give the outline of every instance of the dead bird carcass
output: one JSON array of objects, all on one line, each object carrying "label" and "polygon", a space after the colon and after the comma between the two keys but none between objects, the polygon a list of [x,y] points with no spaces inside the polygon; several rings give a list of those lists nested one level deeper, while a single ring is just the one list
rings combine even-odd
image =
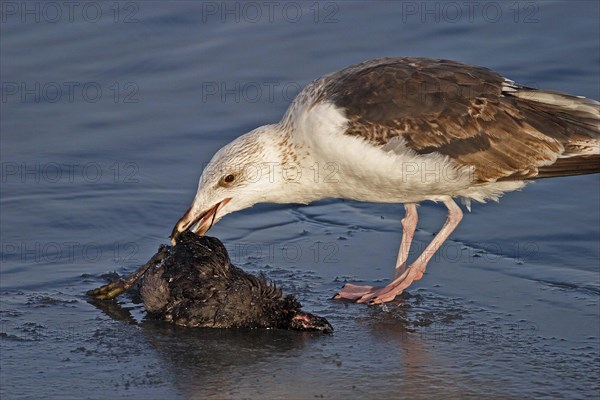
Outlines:
[{"label": "dead bird carcass", "polygon": [[283,295],[282,290],[267,282],[265,278],[252,275],[231,264],[227,251],[223,245],[217,238],[197,235],[186,231],[179,237],[175,246],[161,246],[156,254],[144,265],[128,277],[88,292],[89,295],[98,299],[112,299],[131,288],[140,280],[140,293],[145,307],[151,317],[171,322],[177,325],[190,327],[241,328],[275,328],[317,331],[331,333],[333,329],[326,319],[301,311],[301,304],[291,295]]}]

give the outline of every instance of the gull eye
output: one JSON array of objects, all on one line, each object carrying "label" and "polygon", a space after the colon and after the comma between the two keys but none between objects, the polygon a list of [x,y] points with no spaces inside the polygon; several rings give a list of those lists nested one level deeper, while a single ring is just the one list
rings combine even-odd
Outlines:
[{"label": "gull eye", "polygon": [[221,178],[220,182],[221,186],[225,186],[231,184],[235,179],[235,175],[231,174],[229,174]]}]

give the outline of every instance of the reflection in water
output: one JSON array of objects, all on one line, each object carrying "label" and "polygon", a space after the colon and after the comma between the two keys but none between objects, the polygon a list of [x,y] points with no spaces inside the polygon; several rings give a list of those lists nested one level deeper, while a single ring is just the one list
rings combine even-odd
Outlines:
[{"label": "reflection in water", "polygon": [[[267,375],[270,369],[264,367],[272,361],[300,356],[307,340],[315,340],[316,336],[309,334],[278,330],[220,329],[189,329],[170,326],[153,321],[145,321],[142,325],[148,341],[175,378],[175,385],[188,397],[195,394],[197,398],[215,397],[220,398],[239,395],[238,388],[239,382],[244,379],[249,371],[261,368]],[[260,390],[257,386],[254,390]]]},{"label": "reflection in water", "polygon": [[[224,329],[179,327],[166,322],[145,318],[139,323],[144,339],[162,360],[161,365],[165,368],[161,373],[173,378],[177,388],[187,398],[236,398],[236,387],[248,372],[268,365],[271,360],[284,360],[290,357],[300,357],[307,342],[318,340],[319,334],[272,329]],[[130,324],[138,324],[129,309],[114,301],[106,301],[90,300],[89,302],[114,320]],[[270,372],[265,368],[264,373]]]}]

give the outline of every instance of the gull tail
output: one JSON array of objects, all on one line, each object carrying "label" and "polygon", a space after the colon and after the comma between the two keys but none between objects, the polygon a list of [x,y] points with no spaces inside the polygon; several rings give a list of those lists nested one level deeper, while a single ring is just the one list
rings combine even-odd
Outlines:
[{"label": "gull tail", "polygon": [[522,99],[521,104],[526,113],[536,113],[533,121],[541,121],[538,129],[546,135],[560,142],[564,150],[558,156],[554,163],[538,168],[538,174],[535,179],[578,175],[600,173],[600,102],[582,97],[570,95],[558,92],[522,88],[509,94]]}]

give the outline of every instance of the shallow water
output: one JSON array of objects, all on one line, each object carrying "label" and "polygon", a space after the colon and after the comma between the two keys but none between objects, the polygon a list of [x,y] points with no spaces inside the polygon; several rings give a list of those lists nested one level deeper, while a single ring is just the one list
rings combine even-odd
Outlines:
[{"label": "shallow water", "polygon": [[[62,2],[1,3],[1,141],[0,398],[5,399],[50,398],[362,398],[600,398],[599,176],[588,176],[539,181],[520,192],[506,195],[499,204],[475,205],[427,270],[426,276],[392,305],[370,307],[329,300],[345,281],[382,284],[390,275],[401,233],[402,206],[327,200],[307,206],[263,205],[226,217],[210,232],[225,242],[234,263],[252,272],[262,271],[301,300],[307,310],[327,317],[336,330],[332,337],[283,331],[177,329],[145,320],[142,308],[125,298],[117,304],[91,305],[83,293],[105,282],[105,273],[129,273],[154,253],[193,198],[201,168],[219,147],[255,126],[278,120],[300,87],[318,76],[358,61],[382,56],[407,55],[448,58],[490,67],[521,83],[600,99],[598,2],[405,2],[245,3],[137,2],[82,3],[72,11]],[[423,248],[443,223],[444,208],[427,202],[421,206],[414,253]]]}]

